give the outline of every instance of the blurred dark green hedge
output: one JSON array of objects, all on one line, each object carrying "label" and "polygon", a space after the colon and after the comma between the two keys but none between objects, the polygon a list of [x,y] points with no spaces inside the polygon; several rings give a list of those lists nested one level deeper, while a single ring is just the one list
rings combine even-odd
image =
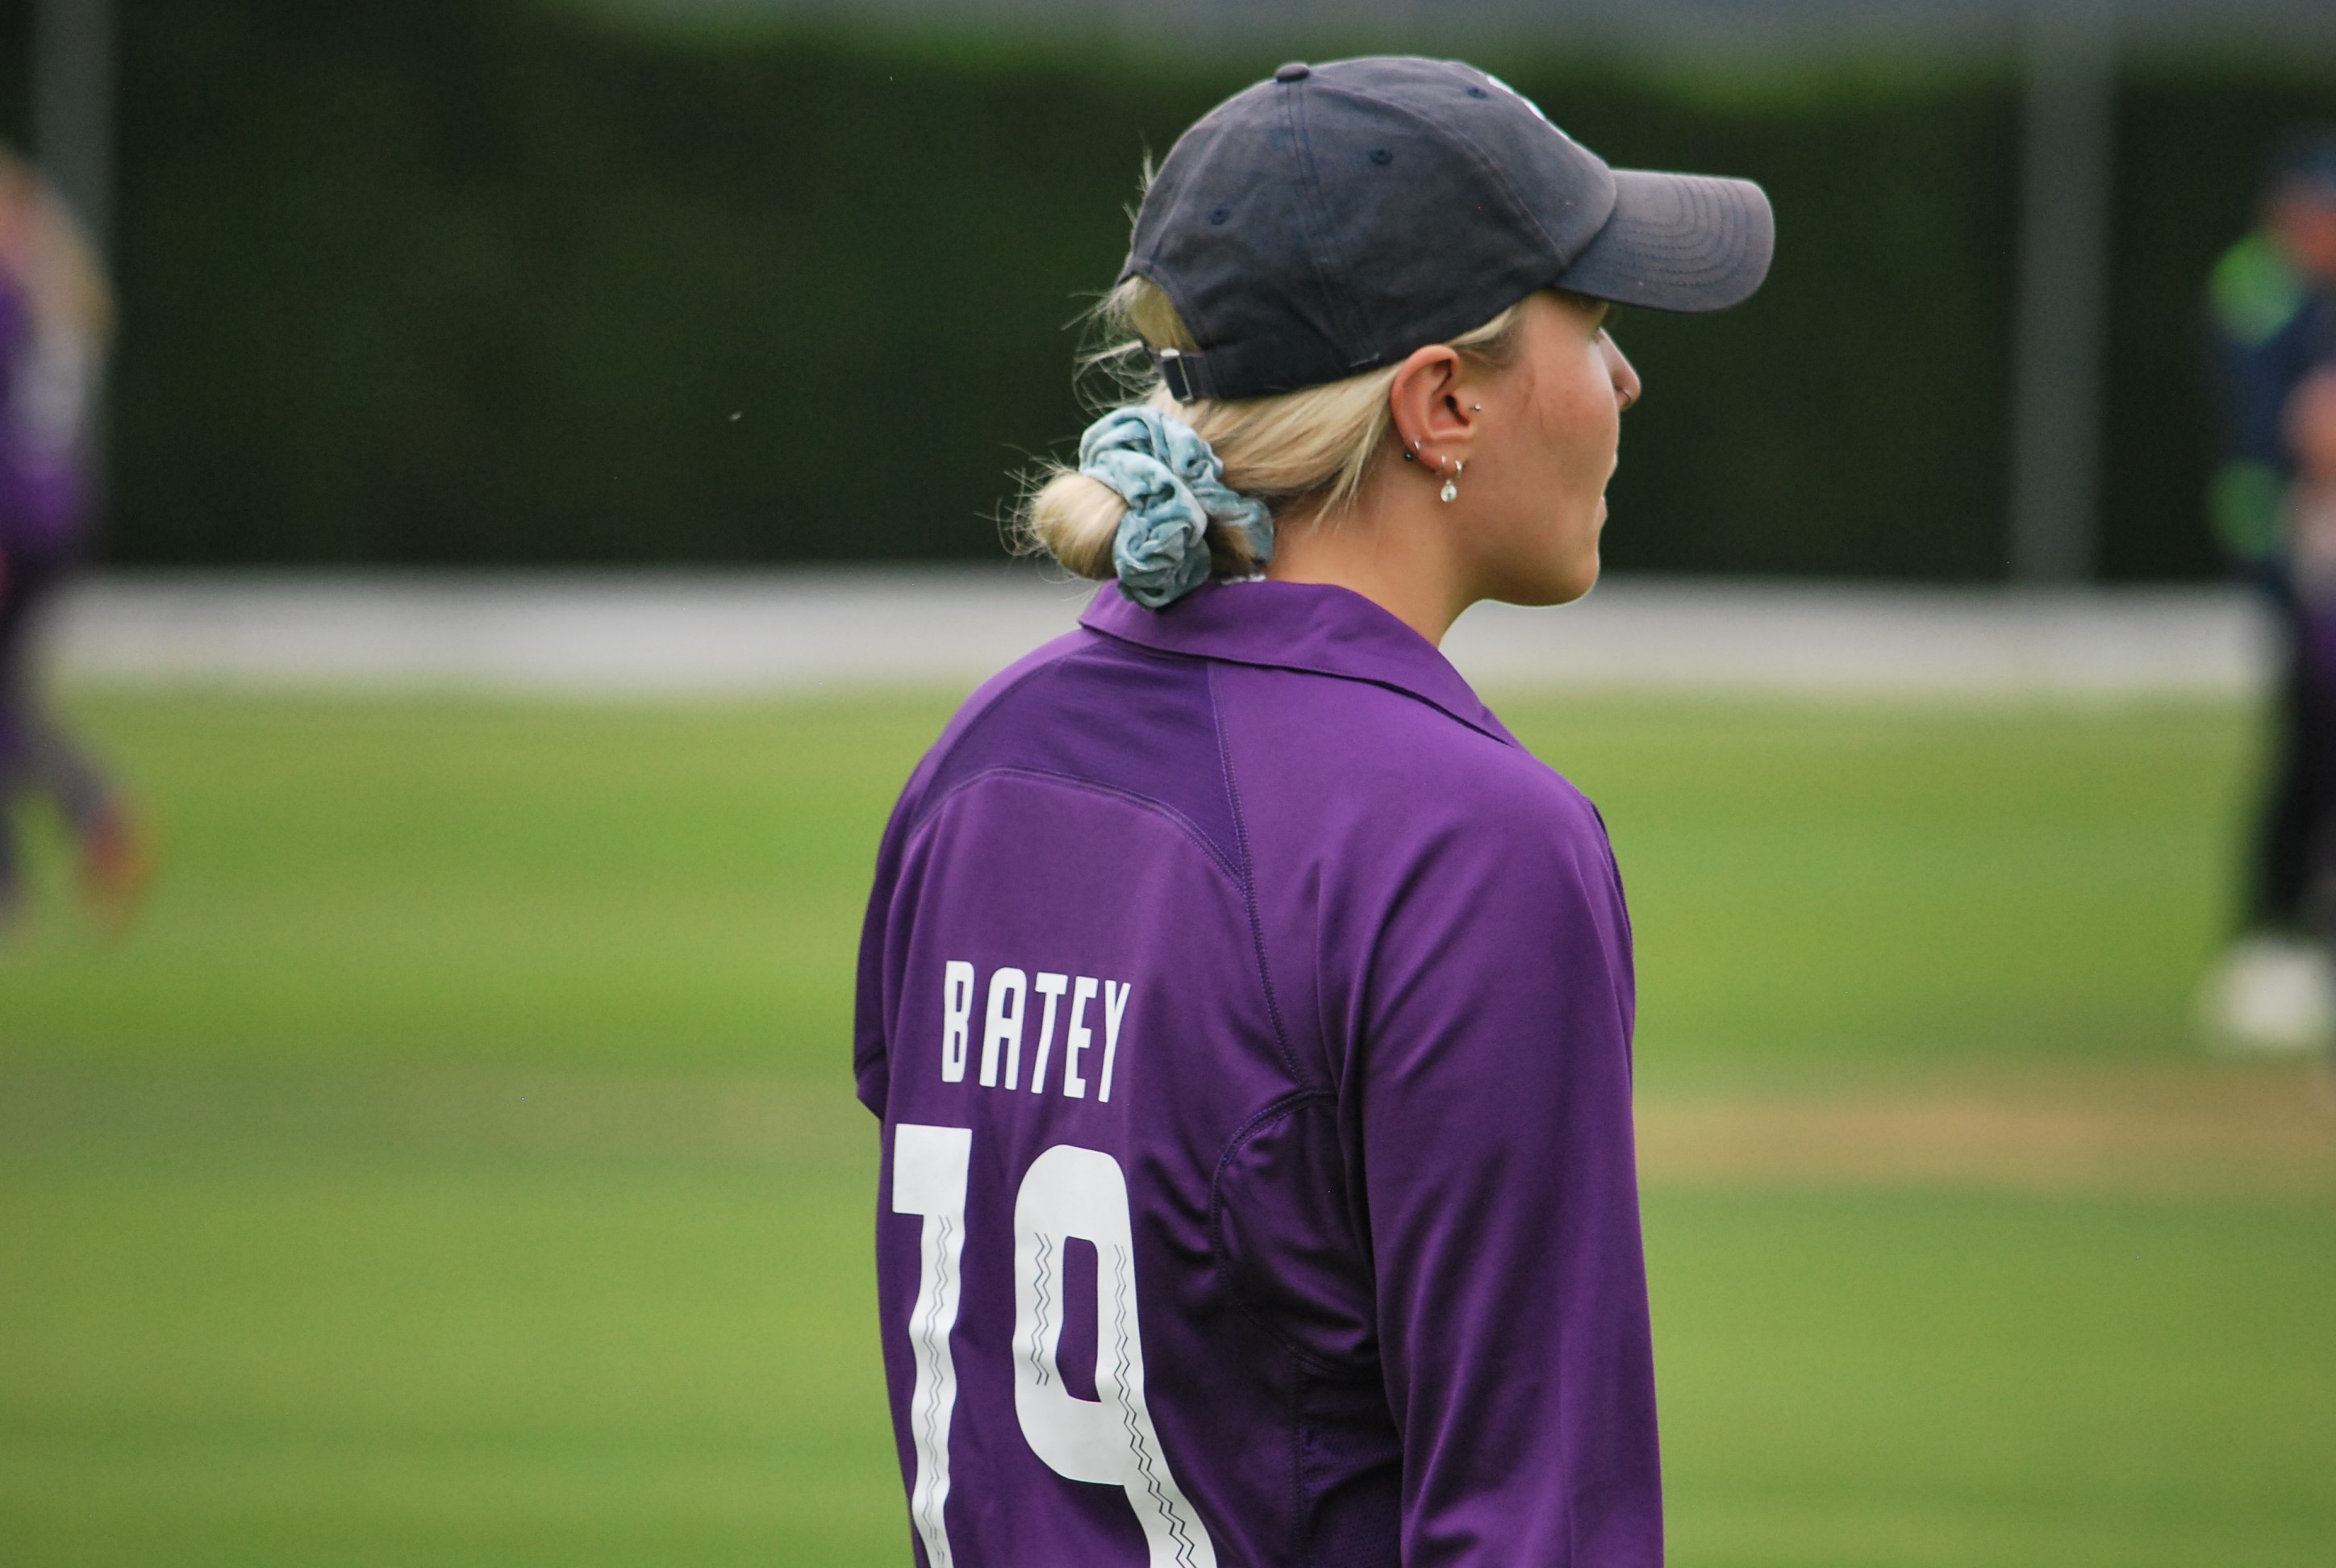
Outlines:
[{"label": "blurred dark green hedge", "polygon": [[[505,0],[317,5],[307,0],[122,0],[122,210],[116,244],[127,334],[114,388],[112,558],[127,562],[717,562],[994,555],[1011,469],[1077,433],[1067,322],[1115,273],[1141,157],[1273,61],[1186,64],[1023,39],[976,45],[785,33],[721,42],[643,35]],[[2009,71],[1669,77],[1521,54],[1485,60],[1612,161],[1746,173],[1769,187],[1783,236],[1772,284],[1750,307],[1716,318],[1629,317],[1621,332],[1650,387],[1628,424],[1607,559],[1620,568],[1982,579],[2001,573],[2017,95]],[[2262,150],[2295,118],[2336,114],[2336,87],[2245,71],[2129,73],[2121,104],[2106,566],[2120,578],[2199,575],[2214,570],[2198,513],[2207,449],[2195,350],[2197,287],[2212,258],[2245,224]]]}]

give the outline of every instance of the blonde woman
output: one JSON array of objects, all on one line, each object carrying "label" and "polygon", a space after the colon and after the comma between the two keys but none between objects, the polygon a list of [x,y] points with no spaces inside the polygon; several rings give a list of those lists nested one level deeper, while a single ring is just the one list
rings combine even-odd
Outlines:
[{"label": "blonde woman", "polygon": [[1282,68],[1192,126],[1148,187],[1110,313],[1149,372],[1149,391],[1103,416],[1027,506],[1028,537],[1074,572],[1107,580],[1075,632],[1000,675],[965,706],[908,784],[882,843],[863,940],[855,1053],[860,1096],[884,1124],[877,1242],[882,1340],[916,1550],[930,1567],[1656,1564],[1662,1550],[1652,1368],[1630,1121],[1632,982],[1629,924],[1608,841],[1591,803],[1516,743],[1436,648],[1474,601],[1565,602],[1593,584],[1621,418],[1640,382],[1604,327],[1614,302],[1699,311],[1742,300],[1766,275],[1773,235],[1766,198],[1743,182],[1611,170],[1497,81],[1458,63],[1384,57]]},{"label": "blonde woman", "polygon": [[77,559],[90,503],[86,453],[88,414],[110,327],[110,298],[95,258],[60,200],[33,169],[0,148],[0,929],[9,924],[22,896],[13,827],[16,806],[29,796],[46,795],[76,839],[84,891],[102,913],[117,921],[130,915],[147,875],[150,856],[119,792],[47,716],[34,693],[27,648],[32,618]]}]

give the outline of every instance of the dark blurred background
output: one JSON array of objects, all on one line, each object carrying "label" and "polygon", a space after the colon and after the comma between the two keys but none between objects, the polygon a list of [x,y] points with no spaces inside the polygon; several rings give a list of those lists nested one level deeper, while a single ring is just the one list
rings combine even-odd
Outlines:
[{"label": "dark blurred background", "polygon": [[[2011,571],[2023,130],[2038,52],[2010,5],[1578,5],[1551,15],[1484,5],[1431,15],[1387,7],[893,5],[855,12],[787,5],[442,0],[324,6],[296,0],[126,0],[116,11],[114,262],[125,328],[112,388],[108,559],[116,564],[729,563],[994,557],[1012,469],[1076,435],[1073,318],[1115,275],[1141,165],[1202,110],[1289,53],[1463,47],[1614,163],[1721,170],[1763,181],[1781,215],[1777,267],[1757,306],[1710,320],[1632,315],[1621,332],[1651,388],[1629,433],[1607,559],[1621,570],[1990,580]],[[2296,43],[2336,29],[2310,6],[2126,6],[2107,89],[2104,326],[2075,336],[2099,399],[2097,525],[2024,575],[2178,580],[2218,570],[2200,514],[2211,440],[2197,355],[2199,288],[2216,254],[2248,226],[2261,158],[2283,128],[2336,113],[2330,53]],[[0,131],[28,141],[26,72],[0,72]],[[33,5],[4,0],[0,54],[23,59]]]}]

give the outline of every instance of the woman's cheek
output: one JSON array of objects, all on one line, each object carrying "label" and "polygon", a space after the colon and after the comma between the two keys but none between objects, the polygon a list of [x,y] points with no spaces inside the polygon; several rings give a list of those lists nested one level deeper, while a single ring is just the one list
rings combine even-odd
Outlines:
[{"label": "woman's cheek", "polygon": [[1603,494],[1614,461],[1617,431],[1610,407],[1601,410],[1597,404],[1586,398],[1577,402],[1568,433],[1567,463],[1573,482],[1587,499]]}]

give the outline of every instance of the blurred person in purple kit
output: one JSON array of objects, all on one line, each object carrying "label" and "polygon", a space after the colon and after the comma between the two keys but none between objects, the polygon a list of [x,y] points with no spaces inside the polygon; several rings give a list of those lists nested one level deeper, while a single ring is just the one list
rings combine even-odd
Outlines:
[{"label": "blurred person in purple kit", "polygon": [[36,170],[0,148],[0,927],[17,911],[23,890],[14,828],[22,804],[37,794],[51,800],[79,846],[83,890],[98,911],[118,922],[131,913],[150,865],[147,849],[122,794],[62,732],[38,699],[31,667],[30,632],[35,612],[77,560],[91,502],[86,460],[88,414],[110,325],[110,297],[95,258],[62,203]]},{"label": "blurred person in purple kit", "polygon": [[1149,184],[1105,320],[1120,330],[1127,392],[1026,503],[1027,536],[1074,573],[1106,580],[1078,628],[995,677],[961,709],[908,783],[882,841],[862,942],[854,1058],[861,1097],[883,1121],[876,1240],[881,1339],[915,1549],[926,1568],[1651,1566],[1663,1557],[1654,1381],[1630,1121],[1633,964],[1621,884],[1599,814],[1580,793],[1520,746],[1437,649],[1453,620],[1477,600],[1562,604],[1592,587],[1621,416],[1640,382],[1606,330],[1614,302],[1689,311],[1736,304],[1766,276],[1774,234],[1766,197],[1747,182],[1609,169],[1497,81],[1460,63],[1395,57],[1284,66],[1188,130]]},{"label": "blurred person in purple kit", "polygon": [[2262,591],[2282,638],[2264,794],[2246,867],[2240,934],[2202,992],[2202,1018],[2218,1041],[2233,1048],[2259,1051],[2310,1050],[2336,1037],[2336,972],[2328,955],[2331,821],[2336,821],[2336,697],[2312,660],[2314,601],[2303,589],[2318,572],[2302,572],[2289,491],[2298,479],[2298,456],[2287,407],[2298,388],[2320,368],[2336,362],[2336,129],[2294,133],[2276,151],[2263,186],[2259,225],[2218,261],[2208,287],[2209,360],[2220,416],[2223,455],[2209,498],[2217,537],[2244,576]]}]

